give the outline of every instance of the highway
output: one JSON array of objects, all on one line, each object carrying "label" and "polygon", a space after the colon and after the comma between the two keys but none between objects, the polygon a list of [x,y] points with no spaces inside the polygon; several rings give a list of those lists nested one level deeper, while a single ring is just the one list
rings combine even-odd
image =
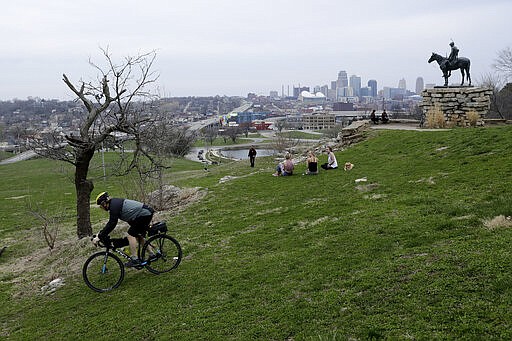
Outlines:
[{"label": "highway", "polygon": [[29,159],[36,156],[37,155],[34,151],[30,150],[28,151],[26,151],[4,160],[0,161],[0,165],[8,164],[20,161],[28,160]]}]

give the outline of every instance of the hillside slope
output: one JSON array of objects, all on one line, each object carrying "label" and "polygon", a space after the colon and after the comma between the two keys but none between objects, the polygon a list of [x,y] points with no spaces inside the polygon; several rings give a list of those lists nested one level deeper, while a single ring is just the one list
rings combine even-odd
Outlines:
[{"label": "hillside slope", "polygon": [[[167,216],[170,232],[182,243],[185,259],[175,272],[158,276],[143,271],[129,270],[121,287],[107,294],[96,294],[83,285],[80,272],[66,273],[66,285],[52,295],[22,295],[14,298],[16,275],[1,273],[2,300],[11,302],[0,307],[2,336],[12,339],[51,339],[224,340],[312,340],[336,340],[378,338],[405,339],[512,339],[511,237],[512,191],[509,178],[512,171],[512,127],[430,132],[406,131],[378,131],[366,141],[345,150],[336,152],[339,164],[349,161],[356,166],[350,171],[325,171],[316,176],[301,176],[306,165],[298,165],[296,177],[272,177],[274,160],[257,158],[254,170],[245,162],[225,164],[205,172],[195,170],[169,174],[169,182],[182,187],[208,187],[208,196],[179,214]],[[60,254],[71,262],[82,263],[95,248],[82,242]],[[37,261],[44,265],[41,271],[52,271],[52,256]],[[0,265],[16,261],[12,253],[3,254]],[[94,221],[100,224],[106,218],[94,212]],[[3,232],[10,238],[18,232],[8,229]],[[14,196],[3,189],[4,197]],[[230,181],[218,182],[229,175]]]}]

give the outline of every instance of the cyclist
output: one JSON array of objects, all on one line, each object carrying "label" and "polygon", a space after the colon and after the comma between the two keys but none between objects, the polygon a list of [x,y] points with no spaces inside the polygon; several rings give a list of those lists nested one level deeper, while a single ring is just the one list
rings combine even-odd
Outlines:
[{"label": "cyclist", "polygon": [[104,227],[93,240],[96,245],[99,240],[106,244],[110,243],[109,235],[117,225],[119,218],[127,223],[131,226],[128,230],[128,240],[132,259],[124,265],[128,267],[134,267],[140,265],[141,261],[137,256],[137,243],[143,243],[150,224],[153,217],[154,209],[140,202],[133,200],[121,198],[111,198],[107,192],[101,192],[96,199],[96,203],[103,209],[109,212],[109,220]]}]

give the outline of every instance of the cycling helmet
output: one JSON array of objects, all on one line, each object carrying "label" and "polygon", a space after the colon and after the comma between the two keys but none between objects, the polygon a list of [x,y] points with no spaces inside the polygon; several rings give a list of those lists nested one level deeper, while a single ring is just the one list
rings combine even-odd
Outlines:
[{"label": "cycling helmet", "polygon": [[101,205],[101,204],[109,199],[109,196],[107,192],[102,192],[96,197],[96,201],[97,205]]}]

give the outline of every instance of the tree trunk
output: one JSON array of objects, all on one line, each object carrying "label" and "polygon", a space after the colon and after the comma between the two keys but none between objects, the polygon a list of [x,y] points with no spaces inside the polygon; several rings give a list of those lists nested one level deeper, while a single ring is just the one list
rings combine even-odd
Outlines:
[{"label": "tree trunk", "polygon": [[90,161],[94,154],[94,149],[81,149],[77,156],[75,170],[75,185],[77,196],[76,202],[77,214],[77,233],[78,239],[92,235],[92,228],[90,218],[90,196],[94,187],[93,182],[87,179]]}]

